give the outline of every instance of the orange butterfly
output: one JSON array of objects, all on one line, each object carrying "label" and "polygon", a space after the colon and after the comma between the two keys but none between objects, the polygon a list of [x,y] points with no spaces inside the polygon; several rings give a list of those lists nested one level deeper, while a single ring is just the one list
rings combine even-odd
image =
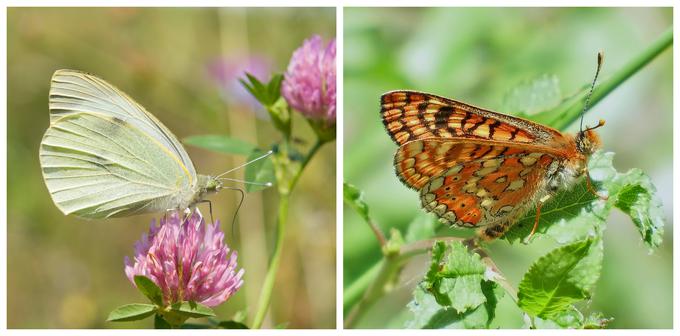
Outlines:
[{"label": "orange butterfly", "polygon": [[[587,174],[587,158],[602,145],[594,129],[604,125],[602,119],[598,125],[578,132],[575,136],[523,119],[487,110],[435,95],[412,91],[391,91],[381,96],[381,115],[387,132],[400,147],[395,155],[394,164],[397,175],[404,184],[419,191],[423,209],[435,213],[444,224],[480,229],[477,234],[487,241],[500,237],[535,204],[537,210],[536,220],[530,236],[535,232],[542,204],[559,190],[572,186],[579,177]],[[598,54],[598,68],[593,87],[603,59]],[[588,189],[593,191],[588,177]]]}]

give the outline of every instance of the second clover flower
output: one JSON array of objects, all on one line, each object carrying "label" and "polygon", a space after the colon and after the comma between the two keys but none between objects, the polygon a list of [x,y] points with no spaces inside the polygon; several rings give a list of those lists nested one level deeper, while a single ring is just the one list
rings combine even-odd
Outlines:
[{"label": "second clover flower", "polygon": [[325,46],[320,36],[315,35],[304,41],[303,45],[294,52],[289,63],[282,86],[281,93],[290,106],[303,114],[308,118],[318,120],[325,120],[327,124],[335,124],[336,112],[336,43],[334,38]]}]

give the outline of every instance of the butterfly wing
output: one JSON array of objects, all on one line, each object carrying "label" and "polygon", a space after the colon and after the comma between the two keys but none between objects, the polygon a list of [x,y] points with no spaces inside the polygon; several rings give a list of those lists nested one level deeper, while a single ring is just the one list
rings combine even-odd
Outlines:
[{"label": "butterfly wing", "polygon": [[558,160],[553,155],[536,151],[532,147],[526,148],[509,146],[487,141],[446,141],[439,139],[414,140],[400,147],[394,159],[398,177],[407,185],[419,191],[423,209],[435,213],[445,224],[478,228],[490,226],[491,231],[505,232],[497,228],[499,226],[508,227],[517,216],[522,214],[538,195],[538,191],[543,189],[544,177],[555,171]]},{"label": "butterfly wing", "polygon": [[193,192],[197,177],[188,155],[175,137],[156,119],[123,93],[97,77],[69,70],[60,70],[54,74],[50,96],[50,125],[43,138],[40,149],[40,161],[44,179],[54,202],[63,213],[88,218],[120,217],[145,212],[163,211],[171,207],[185,205]]},{"label": "butterfly wing", "polygon": [[400,179],[408,186],[420,191],[422,205],[428,211],[434,212],[446,224],[468,227],[487,227],[481,236],[494,238],[502,234],[517,216],[522,214],[544,188],[545,178],[567,154],[573,144],[557,130],[527,120],[494,112],[435,95],[412,91],[392,91],[381,96],[381,114],[385,127],[394,141],[401,146],[395,156],[395,168]]},{"label": "butterfly wing", "polygon": [[109,83],[93,75],[74,70],[61,69],[56,71],[52,77],[49,97],[50,121],[53,122],[65,116],[76,113],[96,113],[120,119],[136,127],[149,135],[169,151],[177,156],[195,180],[196,172],[190,157],[177,138],[156,118],[126,94]]},{"label": "butterfly wing", "polygon": [[381,116],[388,133],[397,144],[402,145],[413,140],[437,138],[450,139],[489,140],[519,144],[542,145],[559,149],[563,147],[561,139],[562,135],[559,131],[527,120],[498,113],[472,106],[461,102],[430,94],[412,91],[394,91],[384,94],[381,98]]}]

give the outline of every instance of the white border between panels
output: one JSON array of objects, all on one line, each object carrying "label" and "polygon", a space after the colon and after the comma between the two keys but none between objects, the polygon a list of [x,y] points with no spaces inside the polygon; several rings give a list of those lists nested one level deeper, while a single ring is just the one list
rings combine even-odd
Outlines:
[{"label": "white border between panels", "polygon": [[[221,335],[225,334],[310,335],[385,335],[385,330],[342,330],[343,314],[342,296],[343,282],[343,182],[344,134],[343,67],[344,45],[343,40],[344,14],[343,7],[425,7],[475,6],[480,7],[504,6],[515,7],[531,6],[570,7],[578,6],[659,7],[674,7],[675,1],[661,0],[638,1],[574,0],[558,0],[549,2],[532,0],[499,1],[485,0],[422,0],[415,2],[411,0],[334,0],[290,0],[283,2],[279,0],[255,0],[247,3],[253,7],[336,7],[337,71],[337,83],[336,196],[336,329],[324,330],[201,330],[200,333]],[[0,296],[2,303],[0,310],[0,329],[5,330],[7,325],[7,145],[7,9],[3,7],[0,12],[2,20],[2,54],[0,58],[5,66],[0,70],[2,106],[2,116],[5,122],[0,122],[0,150],[5,162],[0,169],[0,184],[3,188],[0,198],[0,249],[3,253],[3,257],[0,261]],[[5,6],[110,6],[193,7],[197,6],[220,7],[241,7],[243,2],[228,0],[184,1],[173,0],[161,1],[137,0],[112,1],[104,0],[97,1],[73,0],[56,3],[54,1],[16,0],[5,1]],[[145,334],[168,333],[161,330],[8,330],[8,335],[30,335],[39,334],[62,335]],[[489,335],[489,330],[388,330],[391,335],[449,335],[453,333],[464,335]],[[676,248],[673,252],[674,281],[673,304],[674,327],[680,324],[680,313],[677,305],[680,295],[675,285],[678,281],[679,254]],[[601,331],[581,331],[581,333],[592,333],[618,335],[638,335],[642,333],[654,335],[671,335],[673,330],[605,330]],[[673,69],[674,99],[674,130],[680,130],[680,119],[675,115],[680,88],[677,82],[679,71],[677,65]],[[680,138],[674,133],[674,171],[679,167]],[[526,335],[527,330],[494,330],[493,334]],[[564,330],[545,330],[541,332],[553,335],[572,335],[576,331]],[[673,182],[674,196],[680,188],[680,180],[676,177]],[[198,330],[178,330],[171,332],[195,335]],[[673,203],[675,209],[680,209],[680,200],[675,196]],[[676,224],[680,216],[675,210],[673,219]],[[674,63],[678,64],[678,54],[673,54]],[[678,23],[678,15],[674,8],[674,21]],[[674,241],[678,241],[678,233],[674,229]]]}]

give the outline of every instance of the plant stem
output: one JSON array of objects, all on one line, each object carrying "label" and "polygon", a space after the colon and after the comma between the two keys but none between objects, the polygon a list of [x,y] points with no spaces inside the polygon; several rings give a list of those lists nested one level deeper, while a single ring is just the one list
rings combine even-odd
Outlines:
[{"label": "plant stem", "polygon": [[492,259],[485,250],[481,249],[475,249],[475,252],[481,257],[481,261],[491,268],[492,271],[498,275],[495,277],[494,281],[501,285],[510,296],[516,305],[518,301],[517,290],[511,285]]},{"label": "plant stem", "polygon": [[349,286],[343,290],[343,311],[348,312],[349,309],[355,305],[357,301],[361,299],[362,295],[370,285],[372,281],[376,278],[379,270],[380,270],[381,262],[379,261],[372,266],[358,278],[353,282]]},{"label": "plant stem", "polygon": [[277,271],[279,267],[282,249],[285,236],[285,230],[287,221],[287,217],[289,198],[289,194],[281,194],[280,197],[278,209],[277,230],[278,230],[275,250],[269,265],[269,269],[266,275],[261,295],[258,304],[259,309],[256,313],[252,326],[253,329],[259,329],[261,326],[268,309],[270,302]]},{"label": "plant stem", "polygon": [[322,147],[325,142],[322,141],[317,137],[313,146],[303,160],[300,167],[298,171],[291,181],[289,185],[289,190],[293,189],[300,177],[302,172],[305,168],[311,159],[318,151]]},{"label": "plant stem", "polygon": [[256,312],[251,328],[256,329],[260,329],[270,305],[273,288],[278,270],[279,269],[286,229],[289,202],[290,194],[310,160],[318,151],[324,143],[317,138],[314,145],[307,154],[287,187],[285,192],[281,192],[282,188],[277,188],[279,191],[279,199],[277,223],[277,238],[274,252],[270,261],[269,268],[267,272],[258,304],[258,309]]},{"label": "plant stem", "polygon": [[384,234],[381,230],[379,226],[372,220],[368,217],[367,222],[367,223],[378,241],[381,248],[384,247],[387,242],[387,240]]},{"label": "plant stem", "polygon": [[[618,70],[609,78],[596,87],[593,91],[590,100],[591,107],[600,101],[621,84],[648,64],[666,49],[672,46],[673,38],[673,32],[672,27],[666,31],[655,41],[626,65]],[[548,124],[558,129],[563,129],[579,118],[583,109],[588,90],[586,89],[571,98],[571,104],[563,104],[558,108],[548,112],[556,117]],[[606,63],[606,54],[605,56],[605,65]]]},{"label": "plant stem", "polygon": [[464,238],[452,237],[440,237],[436,238],[422,240],[402,246],[397,255],[386,255],[380,263],[370,269],[377,268],[377,274],[374,281],[369,286],[367,279],[365,283],[367,287],[364,295],[361,300],[350,313],[345,321],[345,328],[352,328],[361,316],[382,296],[387,292],[388,285],[394,278],[401,268],[411,257],[428,252],[432,247],[435,241],[441,240],[444,241],[464,241]]},{"label": "plant stem", "polygon": [[381,261],[379,270],[376,278],[366,291],[364,296],[350,313],[345,320],[345,328],[352,328],[360,316],[361,316],[372,306],[374,302],[384,294],[385,290],[385,286],[400,267],[402,259],[397,256],[389,256],[391,257],[386,257]]}]

